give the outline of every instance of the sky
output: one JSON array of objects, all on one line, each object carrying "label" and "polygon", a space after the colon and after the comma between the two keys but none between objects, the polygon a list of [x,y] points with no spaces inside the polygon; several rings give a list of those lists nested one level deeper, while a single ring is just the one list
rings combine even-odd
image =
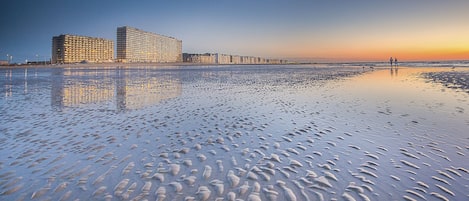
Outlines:
[{"label": "sky", "polygon": [[260,56],[269,58],[306,59],[313,61],[386,61],[391,57],[397,57],[400,61],[445,60],[469,60],[469,1],[465,0],[442,1],[438,0],[413,1],[403,0],[384,1],[368,0],[321,0],[263,0],[204,0],[200,1],[186,0],[132,0],[33,0],[7,0],[1,2],[0,13],[0,60],[7,60],[7,55],[12,55],[15,62],[31,61],[49,59],[51,55],[52,37],[61,34],[71,34],[105,38],[115,40],[117,27],[129,26],[151,32],[174,37],[183,41],[183,52],[194,53],[221,53],[239,55]]}]

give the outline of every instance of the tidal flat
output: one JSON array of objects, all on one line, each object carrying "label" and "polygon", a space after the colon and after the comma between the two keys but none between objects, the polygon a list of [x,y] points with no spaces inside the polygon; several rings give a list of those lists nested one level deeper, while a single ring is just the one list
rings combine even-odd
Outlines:
[{"label": "tidal flat", "polygon": [[469,68],[401,67],[393,69],[344,66],[318,67],[314,65],[231,65],[227,66],[185,66],[20,68],[0,69],[0,200],[270,200],[469,200],[469,96],[467,85]]}]

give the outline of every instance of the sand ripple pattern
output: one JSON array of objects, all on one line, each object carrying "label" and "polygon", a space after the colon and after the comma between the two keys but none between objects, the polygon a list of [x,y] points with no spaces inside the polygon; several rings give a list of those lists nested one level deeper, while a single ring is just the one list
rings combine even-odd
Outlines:
[{"label": "sand ripple pattern", "polygon": [[[50,92],[45,91],[48,85],[37,80],[37,96],[24,95],[1,99],[0,142],[0,200],[239,200],[290,200],[467,200],[469,195],[468,138],[453,138],[451,129],[444,133],[429,120],[412,113],[404,115],[396,112],[387,102],[379,102],[377,107],[371,106],[365,99],[342,96],[335,91],[344,91],[353,80],[374,72],[361,73],[361,68],[346,71],[334,69],[295,68],[282,70],[275,68],[266,71],[262,66],[242,71],[235,67],[215,70],[193,69],[189,71],[145,69],[152,74],[151,78],[179,80],[184,90],[180,96],[139,109],[122,111],[103,109],[107,102],[79,107],[66,107],[59,111],[50,108]],[[144,79],[142,69],[129,69],[133,80]],[[87,81],[88,77],[63,78]]]}]

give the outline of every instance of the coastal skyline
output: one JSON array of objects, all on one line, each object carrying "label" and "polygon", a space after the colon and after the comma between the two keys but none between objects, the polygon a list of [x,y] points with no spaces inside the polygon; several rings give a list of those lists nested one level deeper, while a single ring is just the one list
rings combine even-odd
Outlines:
[{"label": "coastal skyline", "polygon": [[217,52],[221,53],[290,59],[305,59],[313,61],[384,61],[391,56],[396,57],[401,61],[422,60],[460,60],[469,59],[469,27],[467,21],[469,14],[465,10],[469,5],[467,1],[453,1],[447,2],[435,1],[415,2],[401,1],[379,2],[369,1],[347,2],[297,1],[293,3],[278,1],[207,1],[199,2],[177,1],[166,2],[162,1],[116,2],[106,0],[97,2],[93,1],[48,1],[10,1],[2,4],[0,21],[3,26],[0,36],[0,60],[7,60],[6,54],[13,56],[13,62],[44,60],[51,57],[51,36],[62,34],[75,34],[116,40],[116,26],[131,26],[183,40],[183,52],[196,53]]}]

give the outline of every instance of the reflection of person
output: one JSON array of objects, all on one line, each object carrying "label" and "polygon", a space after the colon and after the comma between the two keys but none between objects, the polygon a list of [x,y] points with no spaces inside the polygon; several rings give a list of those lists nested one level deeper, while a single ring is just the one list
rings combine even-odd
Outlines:
[{"label": "reflection of person", "polygon": [[393,58],[391,56],[390,59],[391,69],[393,66]]},{"label": "reflection of person", "polygon": [[[397,77],[398,75],[398,69],[396,66],[395,68],[391,68],[390,71],[391,77]],[[396,65],[395,59],[394,61],[395,65]]]}]

